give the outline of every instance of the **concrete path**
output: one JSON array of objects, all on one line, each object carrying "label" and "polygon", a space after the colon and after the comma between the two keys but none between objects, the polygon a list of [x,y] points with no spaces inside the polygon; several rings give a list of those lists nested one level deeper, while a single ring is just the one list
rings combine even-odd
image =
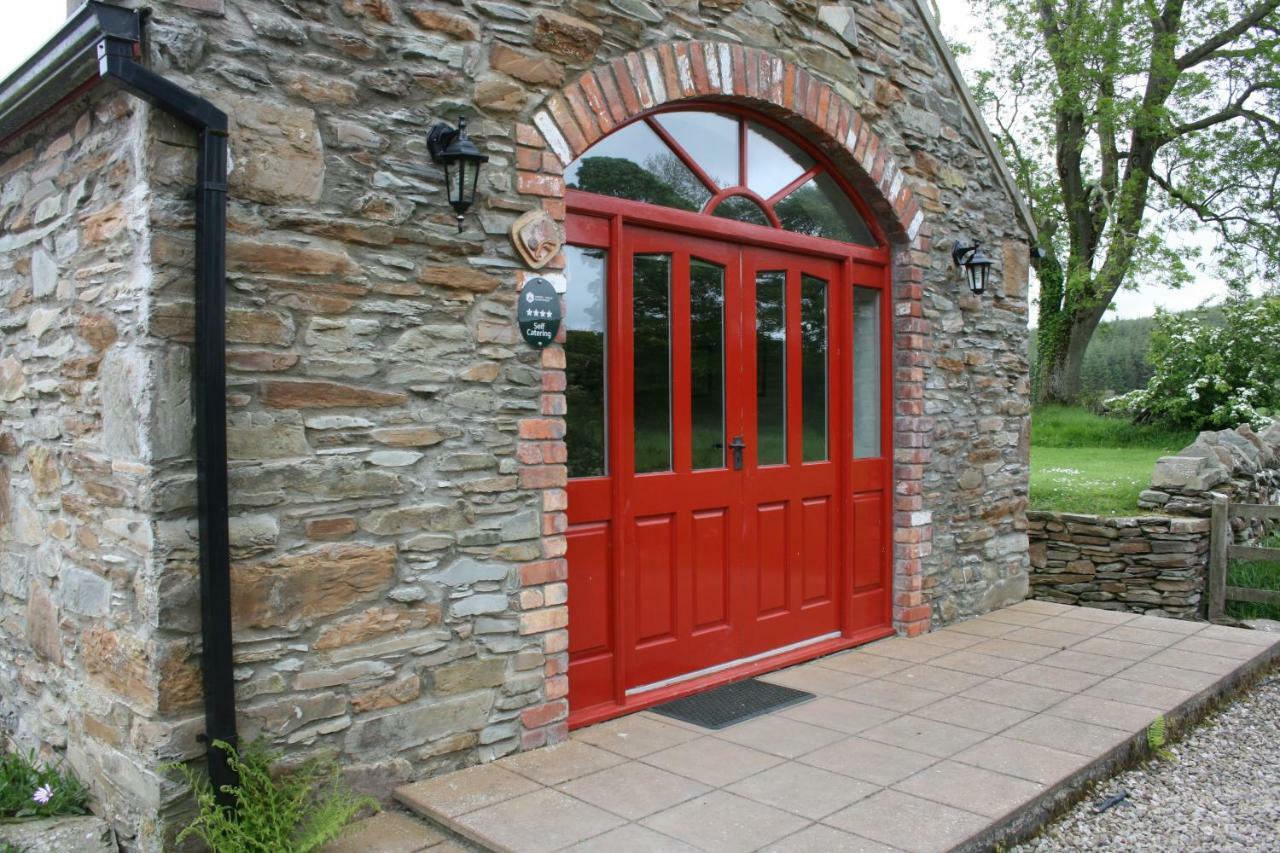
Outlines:
[{"label": "concrete path", "polygon": [[[914,639],[890,639],[765,676],[766,680],[814,692],[817,699],[715,733],[645,712],[577,731],[567,743],[403,787],[396,797],[411,809],[483,848],[502,851],[855,851],[976,849],[1021,836],[1089,781],[1108,775],[1145,743],[1145,728],[1162,713],[1175,725],[1280,655],[1280,635],[1030,601]],[[384,849],[364,843],[363,853]]]}]

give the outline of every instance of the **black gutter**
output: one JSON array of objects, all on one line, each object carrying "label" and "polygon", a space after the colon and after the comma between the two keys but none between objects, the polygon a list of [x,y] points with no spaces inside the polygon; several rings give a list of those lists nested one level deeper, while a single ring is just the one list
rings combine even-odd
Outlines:
[{"label": "black gutter", "polygon": [[226,114],[208,102],[140,64],[142,23],[139,12],[98,2],[86,2],[55,37],[0,85],[0,142],[12,136],[70,96],[101,80],[108,80],[195,128],[198,138],[196,189],[195,329],[193,371],[199,536],[203,685],[209,777],[220,803],[232,808],[234,801],[224,788],[239,784],[225,751],[212,745],[216,741],[237,746],[233,674],[226,436],[225,269],[228,143]]}]

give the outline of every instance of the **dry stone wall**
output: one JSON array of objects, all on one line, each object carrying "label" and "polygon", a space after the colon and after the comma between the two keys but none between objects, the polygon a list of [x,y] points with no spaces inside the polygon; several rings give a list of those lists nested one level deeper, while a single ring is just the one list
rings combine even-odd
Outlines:
[{"label": "dry stone wall", "polygon": [[[692,0],[532,3],[371,0],[154,0],[146,57],[153,67],[222,107],[232,119],[228,260],[228,385],[236,676],[241,730],[297,757],[336,754],[358,786],[379,794],[407,779],[564,739],[568,707],[564,350],[536,352],[518,343],[513,303],[524,272],[507,234],[516,216],[538,206],[563,219],[563,164],[533,120],[583,73],[638,93],[657,83],[638,51],[651,50],[660,75],[674,42],[745,44],[730,60],[775,58],[806,70],[812,117],[801,117],[741,88],[714,96],[760,106],[823,144],[891,224],[891,199],[912,197],[919,219],[912,235],[894,227],[894,605],[901,629],[914,632],[1023,597],[1027,583],[1028,367],[1026,357],[1026,236],[913,2],[809,4]],[[0,160],[0,287],[9,304],[0,359],[3,600],[3,710],[25,742],[68,753],[110,811],[127,846],[154,850],[185,804],[177,786],[155,775],[160,761],[201,755],[196,530],[187,351],[192,334],[192,134],[124,96],[101,94],[5,149]],[[461,234],[425,145],[427,128],[461,115],[490,160]],[[946,246],[976,236],[1001,259],[993,289],[979,300],[958,287]],[[827,103],[846,102],[876,139],[865,167],[821,129]],[[555,116],[562,133],[590,117],[573,111]]]},{"label": "dry stone wall", "polygon": [[[1216,496],[1240,503],[1280,504],[1280,423],[1274,423],[1259,433],[1246,424],[1234,430],[1203,431],[1189,447],[1157,461],[1149,489],[1140,493],[1139,506],[1159,515],[1114,518],[1039,511],[1029,512],[1032,598],[1184,618],[1204,617],[1202,605],[1210,544],[1209,511]],[[1230,519],[1236,544],[1252,544],[1270,532],[1263,520]]]},{"label": "dry stone wall", "polygon": [[1181,618],[1195,618],[1199,614],[1209,549],[1209,519],[1151,516],[1114,518],[1030,510],[1028,517],[1031,539],[1031,597],[1055,602]]}]

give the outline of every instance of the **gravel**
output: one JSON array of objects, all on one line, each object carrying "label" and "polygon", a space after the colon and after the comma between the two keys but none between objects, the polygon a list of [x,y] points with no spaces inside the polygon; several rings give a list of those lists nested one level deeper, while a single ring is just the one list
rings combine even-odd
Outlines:
[{"label": "gravel", "polygon": [[[1041,835],[1014,849],[1023,853],[1043,853],[1049,851],[1215,851],[1280,851],[1280,668],[1274,668],[1258,684],[1169,746],[1174,759],[1153,759],[1100,784],[1071,811],[1044,829]],[[1125,791],[1128,796],[1108,810],[1098,814],[1096,805]]]}]

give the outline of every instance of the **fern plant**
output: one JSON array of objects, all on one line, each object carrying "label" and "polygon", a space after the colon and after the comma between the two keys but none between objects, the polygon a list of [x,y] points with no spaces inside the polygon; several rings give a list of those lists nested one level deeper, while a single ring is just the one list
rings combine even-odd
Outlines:
[{"label": "fern plant", "polygon": [[378,808],[373,799],[355,794],[343,783],[337,763],[331,759],[315,758],[290,771],[272,774],[272,767],[283,755],[269,750],[261,741],[252,743],[238,752],[225,742],[215,741],[213,745],[226,751],[229,765],[239,774],[239,785],[225,789],[234,796],[235,810],[219,805],[209,778],[184,764],[170,765],[184,776],[200,808],[197,817],[177,836],[179,842],[193,836],[202,840],[215,853],[311,853],[339,835],[345,826],[364,808]]},{"label": "fern plant", "polygon": [[1147,741],[1150,748],[1157,757],[1166,760],[1176,760],[1175,756],[1167,747],[1167,722],[1164,715],[1158,715],[1147,728]]}]

